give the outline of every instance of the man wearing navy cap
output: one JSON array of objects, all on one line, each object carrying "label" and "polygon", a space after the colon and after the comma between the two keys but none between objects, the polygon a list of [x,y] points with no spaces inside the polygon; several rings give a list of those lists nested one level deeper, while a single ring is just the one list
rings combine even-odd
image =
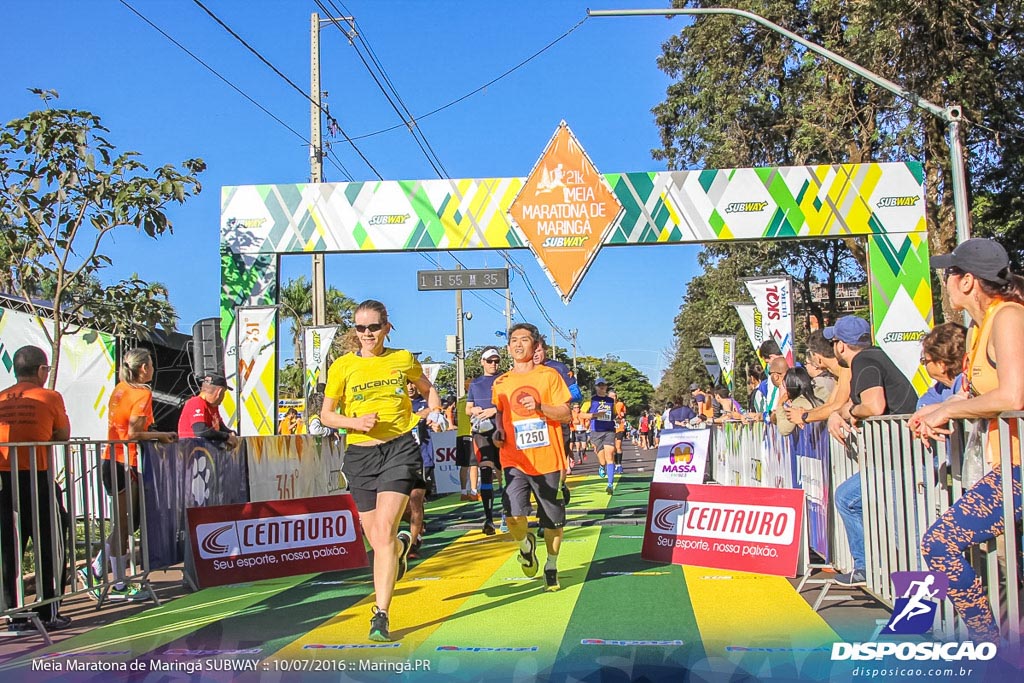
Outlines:
[{"label": "man wearing navy cap", "polygon": [[615,466],[615,418],[614,414],[615,400],[608,395],[608,381],[602,377],[598,377],[595,381],[595,392],[588,403],[581,408],[580,416],[590,420],[591,440],[597,450],[599,465],[598,477],[607,477],[607,483],[606,491],[609,495],[613,494]]},{"label": "man wearing navy cap", "polygon": [[[916,408],[917,394],[910,382],[882,350],[872,345],[870,323],[856,316],[845,316],[838,319],[835,325],[822,330],[825,339],[832,342],[839,366],[851,368],[850,398],[839,411],[830,416],[828,422],[829,431],[836,438],[843,442],[856,425],[856,421],[873,416],[907,414],[913,413]],[[866,581],[863,520],[860,473],[849,478],[837,487],[834,497],[838,513],[843,520],[854,561],[854,571],[836,576],[836,582],[843,585],[864,585]]]},{"label": "man wearing navy cap", "polygon": [[235,433],[224,426],[224,421],[219,409],[226,391],[230,389],[224,376],[216,373],[209,373],[200,377],[200,391],[198,395],[191,398],[184,405],[179,419],[178,432],[179,438],[204,438],[212,441],[223,442],[230,448],[235,448],[239,442]]}]

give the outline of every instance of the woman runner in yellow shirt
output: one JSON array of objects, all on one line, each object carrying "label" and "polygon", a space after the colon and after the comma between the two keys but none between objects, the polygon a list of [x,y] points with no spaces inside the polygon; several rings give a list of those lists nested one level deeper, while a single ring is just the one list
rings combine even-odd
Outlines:
[{"label": "woman runner in yellow shirt", "polygon": [[420,418],[412,410],[405,384],[412,382],[426,399],[431,411],[440,409],[439,395],[410,351],[387,348],[383,344],[392,329],[385,306],[377,300],[367,300],[358,305],[354,315],[358,349],[337,359],[329,369],[321,420],[327,427],[347,430],[346,449],[343,471],[360,514],[363,530],[373,550],[373,574],[375,598],[369,638],[375,641],[390,641],[388,612],[395,584],[406,572],[407,553],[413,540],[407,532],[396,533],[422,464],[420,449],[412,434]]}]

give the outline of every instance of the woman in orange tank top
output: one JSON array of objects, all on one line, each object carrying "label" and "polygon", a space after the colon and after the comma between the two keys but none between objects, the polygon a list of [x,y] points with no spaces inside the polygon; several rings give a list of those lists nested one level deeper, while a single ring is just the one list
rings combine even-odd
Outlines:
[{"label": "woman in orange tank top", "polygon": [[[965,363],[965,383],[969,392],[918,410],[909,421],[910,428],[921,438],[940,438],[949,433],[948,422],[954,419],[996,418],[1002,412],[1024,410],[1024,355],[1019,351],[1020,340],[1024,338],[1024,278],[1011,273],[1006,250],[993,240],[974,238],[961,244],[950,254],[932,258],[932,268],[944,268],[950,303],[955,310],[967,312],[973,320]],[[948,596],[969,629],[971,638],[996,642],[1000,639],[1000,632],[981,580],[964,559],[965,549],[1004,534],[1006,521],[1003,514],[1002,476],[999,458],[1000,446],[994,420],[990,423],[988,455],[992,470],[961,496],[926,533],[922,541],[923,554],[931,570],[946,574],[949,580]],[[1021,519],[1021,473],[1019,443],[1014,435],[1011,442],[1014,514],[1016,519]]]}]

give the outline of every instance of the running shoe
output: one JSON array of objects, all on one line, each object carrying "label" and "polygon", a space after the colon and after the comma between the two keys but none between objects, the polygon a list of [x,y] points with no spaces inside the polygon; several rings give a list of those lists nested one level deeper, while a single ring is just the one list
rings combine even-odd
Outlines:
[{"label": "running shoe", "polygon": [[492,522],[489,520],[484,523],[482,531],[485,535],[491,536],[496,534],[495,528]]},{"label": "running shoe", "polygon": [[47,632],[51,631],[62,630],[71,626],[72,620],[69,616],[58,615],[50,620],[43,622],[43,625]]},{"label": "running shoe", "polygon": [[398,558],[398,564],[396,578],[396,582],[404,577],[408,567],[408,556],[412,543],[412,538],[410,532],[402,530],[397,536],[402,546],[401,552]]},{"label": "running shoe", "polygon": [[121,601],[138,602],[150,599],[148,593],[144,592],[139,584],[135,583],[129,583],[120,588],[115,585],[110,588],[107,594],[107,599],[111,601]]},{"label": "running shoe", "polygon": [[389,621],[388,614],[374,605],[372,609],[371,625],[369,635],[370,640],[378,642],[391,642],[389,630]]},{"label": "running shoe", "polygon": [[410,549],[407,555],[407,559],[419,559],[420,557],[419,551],[422,545],[422,541],[417,541],[410,546]]},{"label": "running shoe", "polygon": [[525,576],[532,577],[536,576],[539,567],[536,555],[536,537],[532,532],[528,532],[526,538],[530,549],[525,553],[520,549],[518,554],[518,558]]},{"label": "running shoe", "polygon": [[611,495],[613,494],[613,487],[609,485],[609,486],[606,487],[606,494]]},{"label": "running shoe", "polygon": [[606,474],[604,465],[600,465],[598,471],[598,476],[601,478],[605,478]]},{"label": "running shoe", "polygon": [[87,588],[86,594],[95,601],[99,602],[101,595],[101,590],[97,585],[102,582],[102,578],[94,576],[91,572],[88,565],[78,569],[76,573],[83,586]]},{"label": "running shoe", "polygon": [[548,592],[553,592],[559,590],[560,586],[557,573],[557,569],[545,569],[544,573],[545,577],[546,586],[545,590]]},{"label": "running shoe", "polygon": [[618,465],[615,465],[615,469],[614,473],[617,474],[621,474],[623,471],[622,467],[620,464],[616,464]]},{"label": "running shoe", "polygon": [[844,586],[861,586],[866,585],[866,574],[864,570],[855,570],[848,573],[840,574],[834,577],[834,581],[839,585]]}]

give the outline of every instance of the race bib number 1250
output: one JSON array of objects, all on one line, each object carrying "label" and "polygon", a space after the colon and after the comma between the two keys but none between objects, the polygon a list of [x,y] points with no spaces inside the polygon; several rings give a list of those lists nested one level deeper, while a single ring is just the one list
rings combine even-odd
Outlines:
[{"label": "race bib number 1250", "polygon": [[516,447],[520,450],[548,446],[550,443],[547,424],[545,420],[537,418],[524,420],[514,421]]}]

